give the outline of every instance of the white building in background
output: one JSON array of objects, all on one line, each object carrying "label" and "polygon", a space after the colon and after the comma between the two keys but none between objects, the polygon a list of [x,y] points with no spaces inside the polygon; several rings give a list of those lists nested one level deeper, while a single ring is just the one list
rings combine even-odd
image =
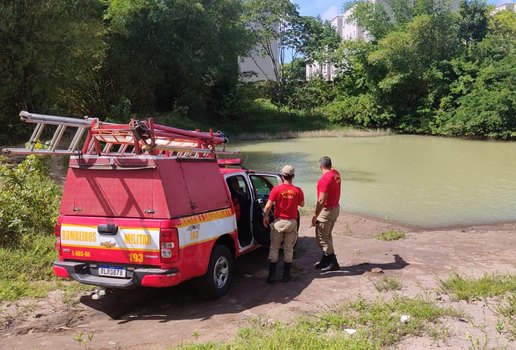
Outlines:
[{"label": "white building in background", "polygon": [[[271,59],[268,55],[261,55],[258,46],[250,54],[250,56],[244,57],[240,57],[238,63],[239,65],[240,81],[245,82],[252,82],[268,80],[277,80],[274,71],[274,66]],[[271,45],[276,62],[279,62],[279,43],[277,40],[270,43]]]},{"label": "white building in background", "polygon": [[[351,7],[342,14],[343,15],[337,16],[331,20],[331,24],[336,31],[343,40],[362,40],[369,41],[371,38],[365,29],[358,25],[357,21],[351,21],[350,19],[353,14],[354,7]],[[312,63],[307,63],[306,68],[306,79],[309,80],[315,76],[320,76],[327,81],[332,81],[336,74],[336,66],[331,62],[326,62],[322,64],[318,62],[314,62]],[[459,0],[450,0],[450,8],[454,11],[459,8]],[[384,0],[367,0],[374,3],[387,5]],[[509,3],[498,6],[513,5],[514,7],[514,3]],[[388,6],[385,10],[389,11]]]},{"label": "white building in background", "polygon": [[[365,40],[369,40],[367,33],[362,27],[360,27],[356,21],[350,21],[350,18],[353,14],[354,8],[351,8],[344,12],[342,16],[337,16],[333,21],[332,19],[332,24],[339,34],[343,40],[355,40],[360,39]],[[340,28],[336,27],[340,24]],[[342,19],[339,21],[339,17]]]},{"label": "white building in background", "polygon": [[[240,79],[241,82],[252,82],[268,80],[276,81],[277,79],[274,70],[274,65],[270,56],[266,54],[262,54],[263,49],[262,49],[261,45],[257,45],[254,49],[249,52],[249,56],[241,57],[238,60]],[[279,65],[280,50],[279,39],[269,42],[271,52],[275,62]],[[256,24],[251,22],[250,27],[253,28],[259,26]],[[281,30],[279,24],[276,30]]]},{"label": "white building in background", "polygon": [[[353,14],[354,8],[352,7],[344,12],[342,15],[337,16],[331,20],[331,24],[343,41],[344,40],[369,40],[367,33],[362,27],[360,27],[356,21],[351,21],[350,18]],[[332,81],[336,73],[336,66],[331,62],[326,62],[322,63],[316,62],[306,64],[306,79],[309,80],[315,76],[321,76],[327,81]]]},{"label": "white building in background", "polygon": [[494,14],[501,11],[505,10],[509,10],[516,13],[516,3],[512,2],[513,3],[505,3],[497,5],[496,6],[494,10],[491,12]]}]

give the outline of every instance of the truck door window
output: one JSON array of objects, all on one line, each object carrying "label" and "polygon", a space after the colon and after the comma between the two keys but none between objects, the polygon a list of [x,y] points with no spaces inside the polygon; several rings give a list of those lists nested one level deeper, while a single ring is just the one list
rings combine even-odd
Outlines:
[{"label": "truck door window", "polygon": [[265,204],[271,191],[274,186],[279,184],[279,178],[273,175],[251,175],[250,178],[254,189],[255,195],[259,202],[263,205]]}]

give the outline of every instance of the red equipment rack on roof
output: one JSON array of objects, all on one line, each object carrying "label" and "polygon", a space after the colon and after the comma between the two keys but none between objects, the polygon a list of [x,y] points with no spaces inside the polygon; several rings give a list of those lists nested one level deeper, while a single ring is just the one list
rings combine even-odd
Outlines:
[{"label": "red equipment rack on roof", "polygon": [[[81,155],[127,157],[138,155],[148,155],[170,157],[217,158],[217,155],[239,155],[239,152],[225,150],[225,145],[228,141],[220,131],[215,132],[211,129],[207,132],[185,130],[157,124],[154,123],[152,118],[145,121],[133,119],[127,124],[102,122],[95,118],[86,117],[82,119],[67,117],[36,114],[23,111],[19,114],[23,122],[37,124],[27,144],[27,148],[2,148],[3,154]],[[47,147],[41,149],[36,147],[46,125],[56,126],[53,136]],[[67,148],[60,148],[60,144],[67,128],[75,128],[75,133]],[[228,163],[235,164],[241,164],[239,159],[220,159],[219,164],[224,165]],[[222,150],[216,150],[217,145],[223,145]]]}]

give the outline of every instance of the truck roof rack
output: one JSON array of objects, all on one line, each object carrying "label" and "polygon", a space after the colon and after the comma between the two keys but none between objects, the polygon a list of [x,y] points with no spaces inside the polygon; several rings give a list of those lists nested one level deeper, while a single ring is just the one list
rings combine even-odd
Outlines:
[{"label": "truck roof rack", "polygon": [[[154,123],[152,118],[145,120],[132,119],[128,124],[103,122],[95,118],[84,117],[83,119],[30,113],[22,110],[20,117],[22,121],[36,125],[34,130],[25,148],[2,148],[2,154],[25,155],[31,154],[52,155],[87,155],[125,157],[139,155],[149,155],[169,157],[217,158],[218,155],[238,155],[239,152],[225,150],[225,144],[229,141],[221,131],[202,132],[198,130],[192,131],[175,128]],[[46,126],[56,126],[50,141],[46,144],[40,140],[43,131]],[[61,146],[63,137],[67,129],[75,130],[74,136],[67,145]],[[37,143],[43,143],[47,147],[41,148],[37,147]],[[222,145],[222,150],[215,150],[218,145]]]}]

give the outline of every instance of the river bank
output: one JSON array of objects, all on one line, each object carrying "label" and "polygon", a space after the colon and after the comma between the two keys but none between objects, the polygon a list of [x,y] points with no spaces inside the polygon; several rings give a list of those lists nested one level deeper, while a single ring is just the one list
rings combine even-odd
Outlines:
[{"label": "river bank", "polygon": [[334,129],[329,129],[306,131],[278,131],[250,133],[242,133],[235,135],[234,139],[241,141],[270,140],[296,139],[301,138],[310,138],[333,137],[374,137],[392,135],[395,133],[389,129],[365,129],[343,128],[332,128]]},{"label": "river bank", "polygon": [[[1,307],[0,333],[3,348],[14,350],[30,348],[46,349],[82,347],[93,349],[165,349],[184,344],[200,344],[206,342],[231,342],[242,327],[249,326],[259,319],[262,326],[280,322],[293,325],[300,318],[334,310],[344,303],[361,298],[368,302],[387,301],[393,298],[426,298],[439,307],[456,309],[460,316],[435,320],[441,330],[437,336],[426,333],[408,335],[390,349],[470,349],[473,340],[487,345],[483,348],[516,349],[515,340],[509,335],[510,325],[497,310],[502,298],[461,301],[442,291],[439,281],[455,274],[479,278],[486,274],[505,273],[516,274],[516,259],[514,255],[516,223],[467,227],[451,229],[415,230],[389,222],[350,214],[342,214],[334,229],[334,244],[341,267],[341,271],[321,275],[312,265],[320,256],[320,251],[313,238],[313,228],[309,228],[309,216],[302,216],[300,234],[293,265],[294,278],[291,282],[269,285],[264,282],[267,272],[267,250],[259,250],[239,259],[236,264],[235,281],[228,295],[215,301],[205,301],[195,296],[188,284],[168,289],[143,289],[119,292],[100,300],[93,300],[87,291],[74,295],[57,290],[42,299],[5,303]],[[404,232],[407,238],[394,241],[383,241],[376,238],[379,234],[392,230]],[[378,290],[377,285],[385,279],[399,281],[399,290]],[[367,332],[367,328],[357,326],[358,332]],[[502,322],[506,327],[500,330]]]}]

